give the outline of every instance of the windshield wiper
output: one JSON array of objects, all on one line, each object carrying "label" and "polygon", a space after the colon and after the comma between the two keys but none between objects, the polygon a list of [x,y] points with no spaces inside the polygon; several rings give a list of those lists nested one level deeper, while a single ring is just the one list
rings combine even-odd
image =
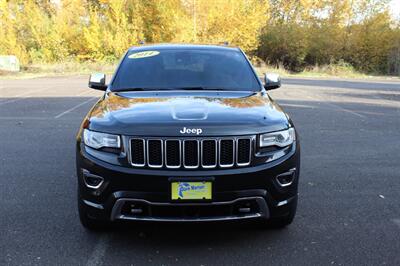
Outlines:
[{"label": "windshield wiper", "polygon": [[213,87],[178,87],[173,89],[180,90],[202,90],[219,91],[224,91],[225,89]]},{"label": "windshield wiper", "polygon": [[150,91],[161,90],[163,89],[153,88],[136,87],[131,87],[133,88],[119,88],[115,90],[112,91],[115,92],[121,92],[138,91]]},{"label": "windshield wiper", "polygon": [[119,88],[112,91],[115,92],[120,92],[139,91],[157,91],[176,90],[200,90],[219,91],[224,91],[225,89],[214,87],[202,87],[198,86],[200,87],[177,87],[165,88],[145,87],[135,87],[123,88]]}]

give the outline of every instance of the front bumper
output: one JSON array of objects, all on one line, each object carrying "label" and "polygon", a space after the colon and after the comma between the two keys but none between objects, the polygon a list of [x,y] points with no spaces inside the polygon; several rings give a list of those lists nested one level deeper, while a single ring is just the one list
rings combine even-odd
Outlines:
[{"label": "front bumper", "polygon": [[[151,202],[143,199],[121,198],[116,201],[111,213],[111,220],[153,221],[172,222],[187,222],[210,221],[225,221],[242,219],[269,218],[269,210],[263,197],[246,197],[229,201],[202,203],[171,203]],[[239,210],[241,206],[245,206],[245,202],[254,204],[254,211],[249,208],[241,207],[247,212],[234,212],[233,206],[237,206],[237,210]],[[123,210],[124,206],[133,207],[126,211]],[[140,213],[132,213],[132,210],[140,210]],[[156,208],[157,213],[153,213]],[[219,209],[219,213],[215,211]]]},{"label": "front bumper", "polygon": [[[293,207],[297,199],[297,191],[300,166],[300,148],[298,143],[293,148],[293,152],[273,162],[255,166],[233,169],[191,171],[157,170],[151,169],[147,170],[130,168],[118,166],[101,161],[87,153],[81,145],[77,145],[77,172],[79,188],[79,198],[90,218],[102,220],[129,220],[179,222],[202,221],[213,221],[247,219],[266,219],[286,215]],[[178,202],[171,200],[171,179],[176,180],[181,178],[194,181],[211,180],[213,184],[213,201],[204,201]],[[104,179],[99,188],[88,187],[84,180],[84,171]],[[293,171],[293,179],[290,185],[283,186],[278,182],[276,177]]]}]

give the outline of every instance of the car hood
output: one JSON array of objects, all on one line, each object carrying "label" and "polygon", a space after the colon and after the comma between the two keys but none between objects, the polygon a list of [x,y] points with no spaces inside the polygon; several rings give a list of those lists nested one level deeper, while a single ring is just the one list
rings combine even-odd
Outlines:
[{"label": "car hood", "polygon": [[201,129],[201,136],[213,136],[246,135],[274,131],[284,129],[289,126],[288,118],[282,110],[267,94],[251,92],[194,91],[171,91],[159,92],[151,91],[149,92],[108,92],[97,102],[88,115],[89,129],[97,131],[127,135],[140,136],[195,136],[200,134],[198,130],[193,132],[182,133],[184,128],[191,129]]}]

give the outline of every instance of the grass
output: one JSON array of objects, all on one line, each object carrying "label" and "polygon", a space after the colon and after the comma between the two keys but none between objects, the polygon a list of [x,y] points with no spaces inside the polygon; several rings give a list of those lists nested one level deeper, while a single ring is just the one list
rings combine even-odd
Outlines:
[{"label": "grass", "polygon": [[43,64],[33,64],[21,67],[21,71],[17,73],[0,71],[0,78],[15,79],[31,78],[40,77],[74,75],[87,75],[91,73],[98,72],[109,74],[113,73],[117,65],[117,64],[104,63],[94,62],[80,62],[68,61],[63,63]]},{"label": "grass", "polygon": [[[7,72],[0,72],[0,79],[19,79],[54,76],[79,75],[88,75],[95,72],[100,72],[112,75],[118,63],[83,62],[67,61],[68,62],[49,64],[34,64],[22,67],[21,71],[17,73]],[[283,77],[299,77],[322,78],[341,78],[370,79],[393,79],[398,80],[400,77],[389,76],[369,75],[358,72],[350,65],[346,63],[340,63],[321,66],[308,67],[303,71],[299,73],[294,73],[287,70],[282,66],[275,67],[263,64],[258,65],[255,69],[258,75],[262,77],[264,73],[272,72],[280,74]]]},{"label": "grass", "polygon": [[350,64],[343,62],[338,62],[340,63],[320,66],[316,65],[316,66],[306,68],[301,74],[300,72],[301,75],[306,76],[326,76],[331,77],[333,76],[351,78],[365,78],[369,76],[367,75],[359,72],[354,69]]},{"label": "grass", "polygon": [[260,65],[256,67],[257,74],[261,77],[265,73],[271,72],[280,74],[283,77],[299,77],[322,78],[338,78],[361,79],[394,79],[398,80],[400,77],[396,76],[370,75],[356,71],[350,64],[344,62],[340,62],[337,64],[333,64],[318,66],[309,67],[305,68],[302,72],[291,72],[287,70],[282,66],[277,67],[266,65]]},{"label": "grass", "polygon": [[282,66],[280,66],[276,67],[267,65],[263,64],[265,65],[260,65],[255,67],[255,69],[257,73],[258,76],[261,77],[265,74],[263,73],[276,73],[283,77],[286,77],[291,75],[289,71],[288,71]]}]

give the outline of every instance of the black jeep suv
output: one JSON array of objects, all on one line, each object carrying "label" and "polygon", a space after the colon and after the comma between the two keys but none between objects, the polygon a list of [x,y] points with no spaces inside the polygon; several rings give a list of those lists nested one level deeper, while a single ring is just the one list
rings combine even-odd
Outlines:
[{"label": "black jeep suv", "polygon": [[80,219],[83,225],[90,229],[98,229],[116,220],[180,222],[221,221],[251,219],[260,220],[262,224],[282,227],[292,223],[296,211],[298,182],[300,167],[300,148],[297,134],[290,118],[268,95],[267,90],[280,87],[279,75],[266,74],[262,84],[244,53],[238,48],[223,46],[195,45],[151,45],[131,48],[127,51],[110,82],[106,86],[104,74],[97,73],[90,76],[89,87],[106,91],[85,117],[77,136],[76,162],[78,182],[78,202]]}]

